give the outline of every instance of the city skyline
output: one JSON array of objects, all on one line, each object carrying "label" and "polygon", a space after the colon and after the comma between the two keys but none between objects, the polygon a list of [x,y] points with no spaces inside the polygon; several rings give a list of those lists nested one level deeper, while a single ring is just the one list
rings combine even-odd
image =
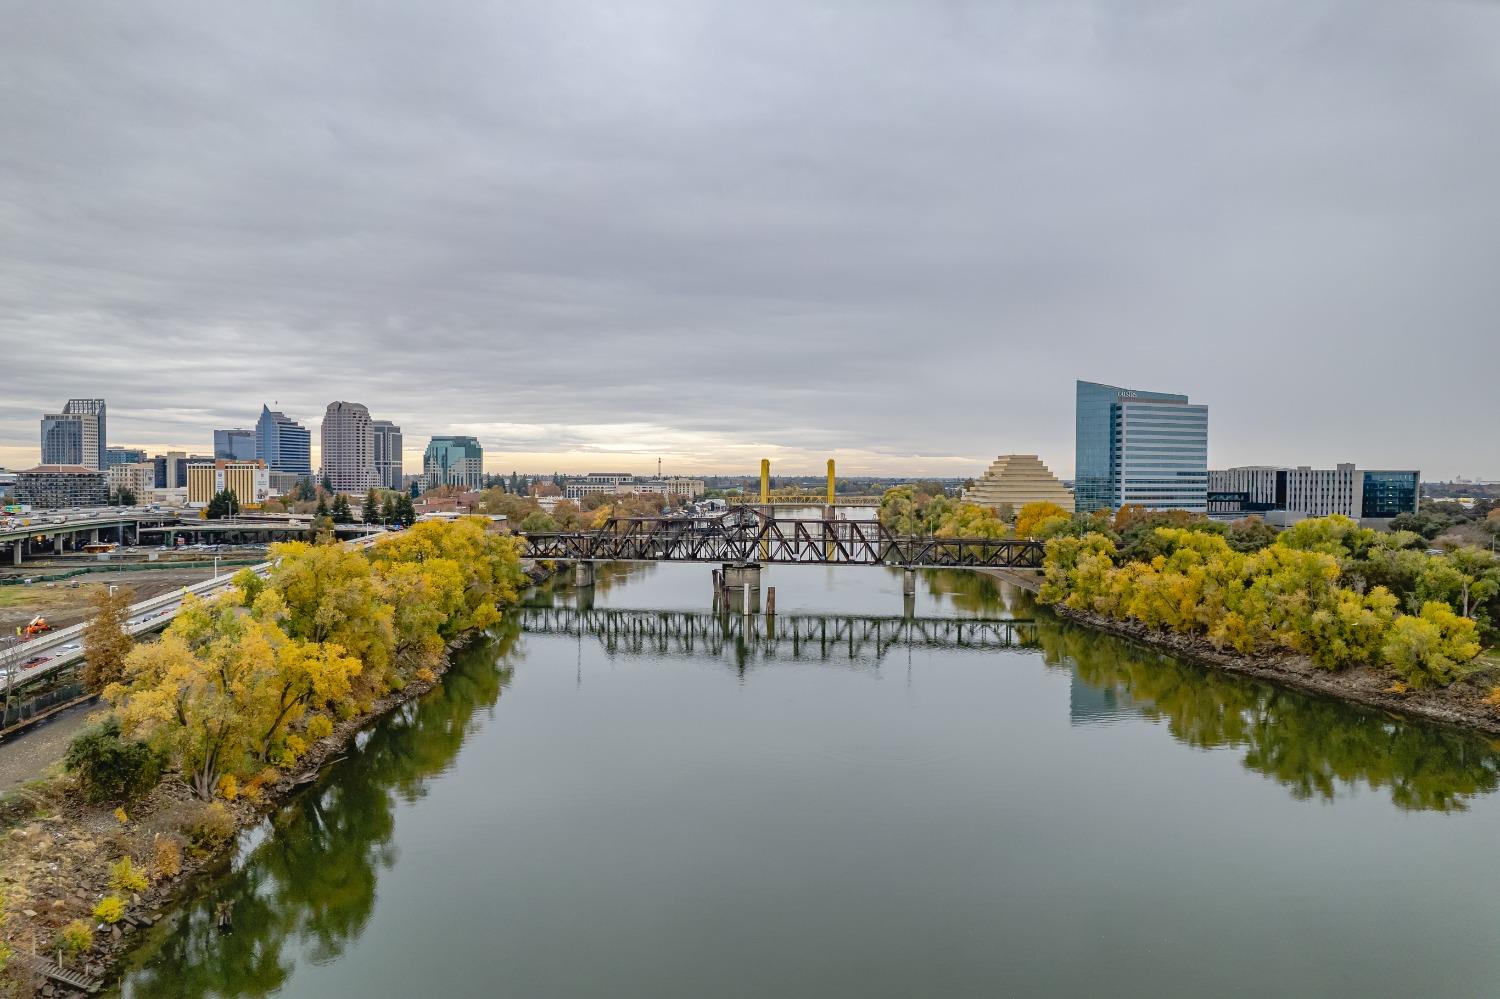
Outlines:
[{"label": "city skyline", "polygon": [[[1500,160],[1493,53],[1500,45],[1500,10],[1490,5],[1297,3],[1156,6],[1136,13],[1096,0],[1073,5],[885,6],[855,18],[788,4],[581,13],[543,4],[382,10],[353,39],[317,10],[280,4],[250,11],[147,4],[96,11],[83,31],[65,8],[38,4],[17,12],[1,44],[14,99],[0,103],[0,127],[28,138],[7,150],[0,335],[11,380],[0,402],[0,465],[31,463],[36,416],[73,397],[109,397],[111,442],[207,452],[206,429],[243,426],[265,399],[311,428],[330,399],[355,399],[404,428],[408,468],[431,434],[473,434],[499,469],[670,466],[681,473],[746,469],[766,454],[781,468],[814,473],[830,454],[851,472],[972,475],[1002,453],[1032,453],[1072,475],[1072,381],[1178,387],[1218,413],[1210,462],[1421,467],[1430,477],[1500,477],[1500,447],[1488,432],[1500,293],[1488,270],[1500,247],[1490,187]],[[320,51],[270,75],[290,37]],[[410,67],[444,65],[436,81]]]}]

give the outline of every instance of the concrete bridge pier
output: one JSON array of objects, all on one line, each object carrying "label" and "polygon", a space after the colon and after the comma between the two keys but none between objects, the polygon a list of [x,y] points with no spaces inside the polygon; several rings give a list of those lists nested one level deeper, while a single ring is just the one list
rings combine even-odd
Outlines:
[{"label": "concrete bridge pier", "polygon": [[18,566],[22,564],[25,545],[25,540],[21,539],[16,542],[12,549],[12,564]]},{"label": "concrete bridge pier", "polygon": [[903,596],[914,596],[917,591],[917,573],[915,569],[904,569],[903,576]]},{"label": "concrete bridge pier", "polygon": [[574,585],[580,587],[591,587],[595,585],[596,577],[596,570],[595,563],[583,559],[575,563],[574,576]]},{"label": "concrete bridge pier", "polygon": [[54,554],[61,555],[64,553],[64,537],[62,534],[58,534],[53,537],[54,543]]},{"label": "concrete bridge pier", "polygon": [[90,544],[98,544],[100,541],[100,531],[98,528],[94,528],[91,532],[90,537]]}]

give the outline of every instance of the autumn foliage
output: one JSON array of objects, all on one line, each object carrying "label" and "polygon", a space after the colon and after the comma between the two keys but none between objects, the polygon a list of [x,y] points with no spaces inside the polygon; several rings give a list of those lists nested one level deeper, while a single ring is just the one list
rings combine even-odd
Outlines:
[{"label": "autumn foliage", "polygon": [[182,612],[156,643],[136,647],[124,661],[123,676],[104,690],[125,735],[146,741],[176,764],[196,795],[205,801],[271,765],[291,766],[315,740],[332,732],[331,719],[353,716],[438,665],[451,638],[498,622],[500,605],[515,601],[523,579],[516,540],[487,531],[481,519],[420,523],[363,551],[332,544],[291,543],[272,546],[274,568],[265,582],[237,576],[238,592],[207,603],[188,597]]},{"label": "autumn foliage", "polygon": [[1099,533],[1055,537],[1047,542],[1042,601],[1207,639],[1216,646],[1246,653],[1278,648],[1305,654],[1321,667],[1335,669],[1358,664],[1383,664],[1396,671],[1412,687],[1446,684],[1455,678],[1459,667],[1481,652],[1476,622],[1440,600],[1423,600],[1402,614],[1400,598],[1384,585],[1364,586],[1370,550],[1381,545],[1375,535],[1343,517],[1303,521],[1256,552],[1235,551],[1220,533],[1188,527],[1154,527],[1138,546],[1139,558],[1124,558],[1112,537]]}]

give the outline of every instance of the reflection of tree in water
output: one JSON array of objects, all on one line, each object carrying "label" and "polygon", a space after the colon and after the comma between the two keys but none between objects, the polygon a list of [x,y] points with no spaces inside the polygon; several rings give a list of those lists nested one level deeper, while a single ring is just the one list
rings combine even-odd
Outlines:
[{"label": "reflection of tree in water", "polygon": [[[549,607],[568,602],[569,595],[577,595],[572,583],[572,563],[566,563],[559,571],[528,591],[523,602],[525,606]],[[607,592],[614,587],[640,579],[657,571],[657,563],[611,562],[597,564],[595,582],[590,595]]]},{"label": "reflection of tree in water", "polygon": [[1006,616],[1025,619],[1033,618],[1036,607],[1034,596],[1028,592],[987,573],[963,569],[933,569],[924,571],[929,592],[935,597],[946,598],[955,609],[981,616]]},{"label": "reflection of tree in water", "polygon": [[[313,791],[300,796],[273,816],[269,833],[236,869],[203,886],[198,897],[186,903],[177,920],[162,928],[136,959],[145,965],[128,978],[127,996],[267,995],[279,989],[290,975],[299,944],[315,964],[335,960],[362,930],[374,908],[379,871],[393,865],[397,855],[392,843],[397,798],[410,802],[426,794],[426,780],[449,767],[481,710],[491,709],[512,672],[495,664],[510,650],[520,629],[507,622],[491,637],[459,653],[438,690],[400,708],[368,731],[367,742]],[[233,933],[221,935],[214,924],[215,904],[233,900]]]},{"label": "reflection of tree in water", "polygon": [[1500,781],[1500,754],[1476,737],[1454,731],[1397,720],[1372,711],[1187,664],[1112,636],[1044,617],[1038,626],[1039,641],[1048,664],[1071,664],[1078,680],[1095,690],[1119,690],[1144,717],[1164,721],[1174,738],[1196,747],[1245,747],[1244,765],[1287,786],[1296,798],[1334,800],[1340,788],[1364,784],[1374,789],[1388,788],[1392,801],[1403,810],[1463,810],[1468,799],[1495,790]]}]

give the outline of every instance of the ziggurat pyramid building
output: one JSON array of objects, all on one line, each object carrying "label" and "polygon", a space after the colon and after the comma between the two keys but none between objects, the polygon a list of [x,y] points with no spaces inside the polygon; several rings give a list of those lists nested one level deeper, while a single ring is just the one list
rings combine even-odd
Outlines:
[{"label": "ziggurat pyramid building", "polygon": [[1003,504],[1009,504],[1015,512],[1028,503],[1045,501],[1054,503],[1069,512],[1074,512],[1074,496],[1036,455],[1013,454],[998,456],[986,471],[962,497],[963,501],[997,509]]}]

